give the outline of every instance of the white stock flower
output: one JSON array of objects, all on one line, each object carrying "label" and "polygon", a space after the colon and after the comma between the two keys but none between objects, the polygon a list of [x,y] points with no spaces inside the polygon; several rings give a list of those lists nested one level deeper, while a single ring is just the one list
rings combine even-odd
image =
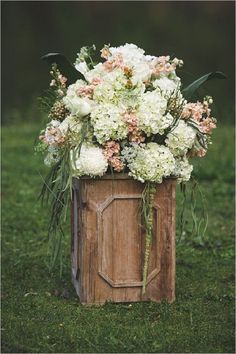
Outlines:
[{"label": "white stock flower", "polygon": [[75,66],[76,70],[77,70],[84,75],[87,73],[88,73],[89,69],[86,62],[84,61],[80,61],[82,62],[76,62]]},{"label": "white stock flower", "polygon": [[168,134],[166,139],[165,140],[166,145],[167,145],[175,157],[176,156],[182,156],[186,154],[189,149],[191,149],[194,143],[196,136],[196,131],[191,127],[186,124],[183,120],[179,120],[178,125]]},{"label": "white stock flower", "polygon": [[72,165],[74,170],[74,175],[77,176],[88,175],[92,177],[98,176],[102,176],[106,171],[108,166],[108,164],[107,160],[103,154],[102,149],[96,146],[89,144],[82,144],[79,157],[77,152],[71,152]]},{"label": "white stock flower", "polygon": [[50,146],[50,145],[55,146],[58,144],[58,139],[63,136],[64,138],[64,134],[60,131],[59,126],[60,128],[60,121],[53,119],[55,120],[51,120],[46,126],[46,128],[44,132],[44,142]]}]

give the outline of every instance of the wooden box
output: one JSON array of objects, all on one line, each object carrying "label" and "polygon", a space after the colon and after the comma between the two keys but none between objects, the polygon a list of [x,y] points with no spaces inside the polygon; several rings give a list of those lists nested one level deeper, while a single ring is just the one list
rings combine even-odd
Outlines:
[{"label": "wooden box", "polygon": [[108,301],[116,302],[153,301],[158,302],[165,299],[171,303],[175,298],[175,198],[176,180],[171,178],[167,179],[161,184],[157,185],[157,190],[154,201],[153,216],[154,232],[147,279],[146,293],[142,296],[142,271],[144,259],[145,241],[145,233],[142,223],[140,210],[141,195],[145,185],[134,180],[125,174],[116,174],[112,176],[107,175],[100,179],[92,179],[88,178],[74,179],[73,184],[72,223],[72,277],[74,286],[82,304],[102,304]]}]

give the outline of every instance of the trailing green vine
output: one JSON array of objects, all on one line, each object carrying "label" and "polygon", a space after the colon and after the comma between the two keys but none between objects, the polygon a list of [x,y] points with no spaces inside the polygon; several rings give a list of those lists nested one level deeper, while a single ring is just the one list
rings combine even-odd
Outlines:
[{"label": "trailing green vine", "polygon": [[143,275],[143,279],[142,294],[145,294],[146,290],[148,271],[150,255],[152,243],[153,233],[153,204],[155,196],[156,190],[156,184],[154,183],[147,182],[147,183],[142,194],[142,213],[145,229],[145,252],[144,256]]},{"label": "trailing green vine", "polygon": [[48,228],[49,248],[50,259],[48,266],[50,270],[52,270],[58,258],[60,261],[60,269],[62,266],[62,258],[61,245],[63,236],[63,232],[62,225],[66,218],[68,205],[69,205],[71,200],[72,180],[72,175],[70,167],[71,163],[70,154],[70,150],[66,149],[60,159],[55,165],[51,167],[50,171],[44,180],[43,186],[40,195],[42,202],[50,203],[51,207],[51,215],[49,224]]},{"label": "trailing green vine", "polygon": [[187,230],[191,239],[196,241],[199,245],[203,245],[206,240],[204,240],[207,229],[208,223],[207,200],[200,186],[198,181],[192,176],[189,183],[181,183],[180,186],[180,190],[182,194],[182,198],[179,216],[179,232],[180,236],[177,240],[178,244],[181,241],[182,237],[185,233],[185,229],[187,224],[187,216],[186,218],[187,205],[190,206],[189,210],[191,217],[191,229]]}]

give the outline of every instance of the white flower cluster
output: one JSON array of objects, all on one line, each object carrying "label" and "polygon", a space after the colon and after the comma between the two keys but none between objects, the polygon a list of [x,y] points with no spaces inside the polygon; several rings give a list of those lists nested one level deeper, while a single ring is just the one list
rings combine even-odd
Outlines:
[{"label": "white flower cluster", "polygon": [[106,74],[106,75],[103,79],[100,84],[96,86],[94,90],[93,99],[98,103],[102,103],[111,102],[115,104],[119,104],[119,103],[123,97],[124,93],[124,89],[127,81],[122,70],[118,68],[117,69],[110,72]]},{"label": "white flower cluster", "polygon": [[86,83],[82,80],[78,80],[76,83],[69,86],[67,91],[67,95],[63,98],[63,102],[65,103],[66,108],[70,111],[72,115],[77,115],[78,117],[82,117],[88,115],[91,111],[92,101],[86,97],[81,98],[78,93],[80,89],[86,85]]},{"label": "white flower cluster", "polygon": [[176,156],[182,156],[186,154],[189,149],[193,146],[196,135],[196,130],[189,126],[182,120],[180,120],[175,128],[175,129],[168,134],[166,140],[165,139],[166,144],[169,148],[175,157]]},{"label": "white flower cluster", "polygon": [[165,98],[160,95],[157,91],[148,91],[142,95],[139,106],[137,114],[139,121],[138,127],[145,132],[148,137],[152,134],[163,134],[165,129],[170,126],[174,118],[169,114],[165,114],[167,106],[167,102]]},{"label": "white flower cluster", "polygon": [[149,181],[154,182],[161,183],[164,177],[170,176],[173,172],[175,168],[175,160],[172,154],[169,149],[164,146],[159,145],[155,143],[149,143],[146,145],[142,145],[136,146],[132,152],[132,147],[126,148],[122,152],[124,160],[128,162],[127,164],[130,171],[129,175],[138,180],[142,182]]},{"label": "white flower cluster", "polygon": [[49,145],[47,154],[44,160],[44,164],[49,167],[50,167],[59,161],[60,157],[60,150],[57,148],[53,146],[50,146]]},{"label": "white flower cluster", "polygon": [[104,156],[101,148],[86,144],[82,144],[80,151],[79,156],[77,151],[71,151],[71,156],[72,166],[74,170],[74,175],[77,176],[88,175],[92,177],[97,176],[102,176],[107,170],[108,164],[106,159]]},{"label": "white flower cluster", "polygon": [[193,167],[189,162],[185,155],[183,158],[178,158],[174,161],[176,162],[174,172],[173,170],[173,175],[178,176],[178,181],[179,183],[188,181],[190,179],[192,170],[193,170]]},{"label": "white flower cluster", "polygon": [[[101,176],[106,173],[109,165],[116,171],[127,171],[134,178],[142,182],[149,181],[160,183],[165,177],[172,176],[178,177],[180,181],[186,181],[190,178],[193,166],[188,163],[188,158],[194,151],[198,151],[199,156],[205,152],[199,149],[199,143],[197,139],[198,126],[202,125],[202,129],[207,130],[210,123],[203,125],[199,120],[195,120],[196,130],[188,121],[189,112],[193,112],[197,116],[196,108],[199,104],[187,103],[181,93],[181,80],[176,74],[176,67],[182,65],[182,61],[176,58],[172,59],[168,56],[155,56],[145,55],[145,51],[133,44],[127,44],[117,47],[104,46],[101,52],[102,61],[95,65],[90,61],[91,57],[88,47],[83,47],[76,60],[75,67],[85,79],[80,79],[66,88],[60,100],[61,116],[52,120],[47,126],[41,139],[48,147],[48,154],[44,160],[48,166],[58,161],[61,149],[70,148],[74,175]],[[82,144],[80,153],[78,148]]]},{"label": "white flower cluster", "polygon": [[72,134],[76,134],[77,136],[80,134],[82,126],[80,119],[76,116],[70,115],[66,117],[59,126],[59,128],[63,134],[68,134],[71,132]]},{"label": "white flower cluster", "polygon": [[158,91],[162,93],[165,98],[165,96],[167,97],[177,90],[178,90],[180,84],[179,79],[178,77],[175,81],[170,79],[166,77],[162,77],[158,79],[156,79],[153,83],[153,85],[157,90]]},{"label": "white flower cluster", "polygon": [[122,118],[122,112],[120,108],[112,104],[108,103],[104,103],[103,105],[99,105],[92,111],[91,116],[91,121],[93,125],[94,129],[94,133],[99,143],[101,144],[111,139],[114,140],[121,140],[126,138],[128,131],[127,126]]},{"label": "white flower cluster", "polygon": [[152,73],[150,69],[150,65],[148,61],[148,60],[144,54],[145,53],[143,49],[137,47],[136,45],[132,44],[127,44],[127,42],[124,46],[116,47],[118,48],[113,47],[109,48],[109,50],[111,54],[109,58],[110,59],[116,58],[119,55],[121,55],[124,63],[124,65],[133,69],[133,75],[132,80],[134,84],[138,84],[137,83],[146,81],[150,79]]}]

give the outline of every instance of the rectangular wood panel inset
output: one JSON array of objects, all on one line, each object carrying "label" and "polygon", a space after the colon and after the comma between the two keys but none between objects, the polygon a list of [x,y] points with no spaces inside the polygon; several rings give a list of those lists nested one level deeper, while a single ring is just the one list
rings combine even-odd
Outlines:
[{"label": "rectangular wood panel inset", "polygon": [[158,185],[153,208],[153,239],[150,257],[146,294],[142,296],[142,272],[144,257],[145,234],[140,211],[141,194],[145,185],[128,177],[115,175],[114,177],[109,177],[93,180],[88,178],[74,179],[73,184],[74,188],[72,214],[72,278],[81,302],[87,304],[101,304],[107,301],[144,301],[148,300],[159,301],[163,299],[173,301],[175,297],[174,289],[175,277],[175,179],[167,179],[162,184]]}]

